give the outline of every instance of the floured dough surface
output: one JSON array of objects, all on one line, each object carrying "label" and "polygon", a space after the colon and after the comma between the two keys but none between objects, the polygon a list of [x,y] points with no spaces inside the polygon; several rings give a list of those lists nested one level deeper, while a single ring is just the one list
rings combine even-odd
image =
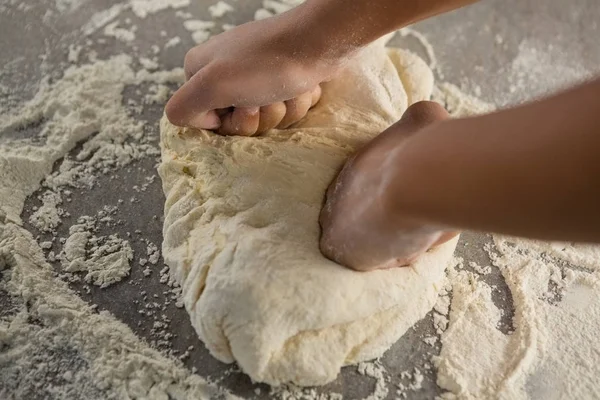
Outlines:
[{"label": "floured dough surface", "polygon": [[444,276],[444,271],[456,245],[456,239],[424,254],[412,267],[358,274],[323,258],[318,246],[320,232],[318,218],[327,187],[351,153],[400,118],[408,105],[430,97],[433,84],[432,72],[421,59],[406,51],[385,48],[381,40],[363,51],[338,79],[325,85],[322,100],[302,122],[287,130],[273,130],[259,137],[222,137],[209,132],[174,127],[164,117],[161,123],[162,164],[159,169],[166,196],[163,253],[174,277],[182,286],[185,306],[200,337],[214,356],[224,362],[236,361],[252,379],[274,385],[287,382],[303,385],[319,385],[334,380],[341,367],[380,356],[409,328],[433,307]]}]

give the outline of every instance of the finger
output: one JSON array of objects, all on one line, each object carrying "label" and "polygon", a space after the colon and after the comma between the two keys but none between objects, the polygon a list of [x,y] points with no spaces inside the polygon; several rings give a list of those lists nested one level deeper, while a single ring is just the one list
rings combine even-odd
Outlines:
[{"label": "finger", "polygon": [[274,128],[278,126],[281,122],[285,116],[286,112],[286,105],[282,102],[278,102],[260,108],[260,119],[258,128],[256,133],[262,133]]},{"label": "finger", "polygon": [[439,103],[431,101],[421,101],[411,105],[411,106],[407,108],[400,121],[414,126],[418,129],[435,122],[447,119],[449,118],[449,114]]},{"label": "finger", "polygon": [[322,90],[320,85],[316,85],[318,86],[311,92],[311,108],[315,106],[319,101],[321,97],[322,93]]},{"label": "finger", "polygon": [[208,60],[203,55],[203,49],[205,46],[201,45],[193,48],[189,50],[186,54],[184,58],[184,69],[186,81],[190,79],[194,75],[208,64]]},{"label": "finger", "polygon": [[221,126],[218,132],[223,135],[230,135],[251,136],[256,134],[259,124],[259,107],[246,108],[240,107],[233,110],[234,111],[222,117]]},{"label": "finger", "polygon": [[368,146],[390,146],[400,140],[403,140],[411,136],[430,124],[435,122],[444,120],[449,118],[449,114],[442,106],[435,102],[429,101],[421,101],[414,104],[407,108],[401,119],[374,139]]},{"label": "finger", "polygon": [[224,108],[216,109],[215,111],[217,115],[221,118],[230,113],[233,112],[234,108],[235,107],[227,107],[229,108]]},{"label": "finger", "polygon": [[283,129],[287,128],[294,123],[298,121],[304,117],[310,108],[312,103],[312,95],[309,91],[291,100],[285,101],[286,109],[286,115],[278,126],[278,127]]},{"label": "finger", "polygon": [[181,87],[177,90],[168,102],[165,108],[165,112],[169,121],[175,125],[193,127],[199,129],[217,129],[220,125],[220,121],[217,114],[213,110],[218,107],[213,106],[215,98],[213,94],[215,90],[208,77],[212,74],[208,67],[201,70],[197,73]]}]

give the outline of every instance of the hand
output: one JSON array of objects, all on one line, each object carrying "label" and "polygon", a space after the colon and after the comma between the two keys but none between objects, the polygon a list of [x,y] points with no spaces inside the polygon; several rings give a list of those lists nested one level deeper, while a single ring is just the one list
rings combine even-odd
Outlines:
[{"label": "hand", "polygon": [[166,115],[175,125],[217,130],[222,134],[251,135],[276,127],[285,128],[304,117],[309,109],[317,103],[321,94],[320,83],[330,78],[339,67],[337,56],[330,60],[322,55],[315,33],[309,32],[299,16],[301,6],[291,11],[265,20],[250,22],[211,38],[208,42],[191,49],[186,56],[184,66],[187,82],[175,93],[166,106]]},{"label": "hand", "polygon": [[424,101],[415,104],[408,108],[401,120],[380,135],[349,159],[344,168],[328,189],[325,204],[320,217],[322,232],[320,244],[321,250],[325,256],[345,266],[362,271],[408,265],[417,257],[430,248],[443,243],[454,237],[458,233],[444,231],[423,221],[418,217],[398,208],[396,199],[404,194],[394,192],[390,185],[394,178],[397,165],[394,161],[401,158],[407,142],[423,128],[428,125],[448,118],[447,112],[437,103]]}]

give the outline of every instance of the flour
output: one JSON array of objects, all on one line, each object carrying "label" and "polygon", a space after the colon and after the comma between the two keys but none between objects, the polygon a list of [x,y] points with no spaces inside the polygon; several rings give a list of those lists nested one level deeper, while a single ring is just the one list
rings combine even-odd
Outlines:
[{"label": "flour", "polygon": [[209,6],[208,10],[211,15],[212,18],[220,18],[222,17],[226,14],[235,10],[231,5],[223,1],[219,1],[219,2],[213,5]]},{"label": "flour", "polygon": [[158,261],[160,256],[160,252],[158,248],[159,247],[152,243],[148,243],[146,251],[146,253],[148,257],[148,262],[153,265],[156,265]]},{"label": "flour", "polygon": [[490,273],[491,273],[491,266],[481,266],[476,263],[472,261],[469,262],[469,267],[470,267],[476,272],[481,275],[486,275]]},{"label": "flour", "polygon": [[[14,224],[0,223],[0,265],[4,269],[0,283],[0,292],[8,294],[12,306],[3,310],[0,322],[0,343],[4,351],[0,354],[0,382],[10,385],[0,388],[1,398],[28,398],[35,393],[70,398],[173,398],[177,399],[196,398],[212,398],[220,391],[183,368],[178,360],[169,358],[150,348],[136,337],[131,330],[106,312],[96,312],[68,288],[66,283],[55,279],[51,269],[30,234]],[[53,379],[54,385],[47,384],[46,379]]]},{"label": "flour", "polygon": [[132,10],[136,16],[143,19],[150,15],[169,8],[173,9],[177,9],[189,6],[190,4],[190,0],[130,0],[130,5]]},{"label": "flour", "polygon": [[437,67],[437,59],[433,47],[424,35],[420,32],[416,30],[409,27],[404,27],[397,32],[402,37],[412,36],[418,40],[425,50],[429,61],[429,67],[434,71]]},{"label": "flour", "polygon": [[357,369],[358,373],[362,375],[369,376],[375,380],[375,388],[372,394],[368,396],[365,400],[381,400],[385,399],[388,394],[389,390],[386,383],[387,379],[385,368],[378,362],[376,361],[374,362],[365,362],[358,364]]},{"label": "flour", "polygon": [[83,5],[87,0],[55,0],[55,7],[58,12],[63,13],[69,13],[74,11]]},{"label": "flour", "polygon": [[519,44],[518,53],[512,62],[508,72],[509,94],[504,101],[512,104],[517,100],[529,99],[546,95],[591,77],[593,73],[585,68],[575,59],[555,48],[549,43],[543,43],[526,39]]},{"label": "flour", "polygon": [[260,20],[265,19],[271,17],[275,14],[268,10],[263,8],[262,8],[255,11],[254,18],[256,20]]},{"label": "flour", "polygon": [[133,252],[128,241],[121,239],[117,235],[97,236],[91,232],[96,229],[95,219],[87,217],[81,217],[78,224],[69,227],[69,236],[64,243],[63,250],[58,256],[65,272],[85,272],[84,281],[90,283],[90,282],[103,288],[119,281],[129,274],[130,268],[130,262],[133,258]]},{"label": "flour", "polygon": [[69,46],[68,56],[67,58],[69,62],[73,63],[77,63],[79,60],[79,56],[83,46],[71,44]]},{"label": "flour", "polygon": [[185,28],[192,33],[192,37],[195,43],[199,44],[204,42],[210,38],[212,34],[211,31],[216,25],[215,21],[192,20],[188,20],[183,23]]},{"label": "flour", "polygon": [[28,222],[42,232],[51,232],[58,226],[61,221],[61,216],[65,213],[63,209],[57,206],[63,203],[60,195],[51,191],[46,191],[42,197],[42,204],[31,216]]},{"label": "flour", "polygon": [[165,49],[168,48],[176,46],[180,43],[181,43],[181,40],[179,36],[176,36],[170,39],[166,42],[164,47]]},{"label": "flour", "polygon": [[87,23],[83,26],[82,31],[85,35],[91,35],[99,29],[115,19],[128,7],[124,4],[118,3],[105,10],[100,11],[94,14]]},{"label": "flour", "polygon": [[412,373],[408,371],[404,371],[400,374],[400,378],[404,381],[408,381],[407,385],[403,383],[398,383],[397,386],[396,395],[401,399],[408,398],[410,392],[415,392],[421,390],[424,378],[422,372],[418,369],[414,367]]},{"label": "flour", "polygon": [[[10,307],[2,307],[0,323],[0,381],[0,397],[10,399],[36,396],[68,398],[210,398],[227,395],[184,368],[179,360],[161,354],[136,337],[130,329],[106,312],[97,313],[94,306],[89,306],[69,289],[66,282],[57,279],[42,250],[46,250],[48,260],[59,261],[65,272],[74,278],[82,271],[84,279],[104,288],[128,275],[132,251],[129,242],[115,235],[98,235],[95,231],[99,222],[111,227],[113,208],[107,208],[94,217],[82,217],[70,229],[69,236],[59,241],[42,241],[39,246],[28,231],[22,228],[20,216],[25,198],[42,185],[49,189],[40,198],[42,204],[31,216],[29,222],[42,231],[53,231],[61,222],[61,206],[71,195],[70,187],[93,185],[96,176],[145,157],[155,157],[157,150],[144,133],[142,123],[133,119],[122,104],[124,85],[138,85],[148,80],[158,84],[182,81],[182,69],[152,73],[145,70],[134,72],[130,56],[117,57],[65,70],[62,78],[52,83],[43,80],[36,96],[0,118],[0,133],[23,126],[40,126],[36,141],[7,141],[0,144],[0,163],[3,173],[0,179],[0,289],[3,304],[10,300]],[[155,245],[148,245],[153,262],[161,256]],[[156,334],[169,341],[170,335],[157,326]],[[104,14],[104,21],[114,18],[118,13]],[[67,156],[79,142],[81,147],[71,156]],[[60,159],[59,168],[52,172],[53,164]],[[58,254],[51,250],[55,245],[60,249]]]},{"label": "flour", "polygon": [[[539,251],[553,246],[532,246],[530,241],[494,235],[494,246],[489,250],[493,264],[499,267],[511,291],[515,309],[515,331],[509,335],[502,334],[497,327],[503,314],[491,300],[492,288],[465,271],[456,272],[452,278],[453,298],[448,330],[442,335],[442,351],[436,361],[438,369],[438,384],[460,398],[478,398],[501,397],[518,399],[535,398],[582,398],[600,391],[596,378],[598,358],[596,354],[585,350],[597,340],[596,332],[600,314],[600,307],[595,300],[600,296],[599,276],[597,270],[598,258],[586,256],[580,251],[577,258],[588,268],[582,269],[576,265],[566,265],[547,258]],[[558,280],[557,289],[561,300],[557,303],[549,285]],[[586,371],[579,369],[579,365],[586,365]],[[589,248],[588,256],[596,253]]]},{"label": "flour", "polygon": [[492,104],[485,102],[473,96],[467,95],[455,85],[447,82],[443,82],[436,85],[432,97],[433,100],[443,105],[450,114],[451,116],[456,118],[484,114],[492,111],[496,108]]},{"label": "flour", "polygon": [[136,38],[135,34],[137,27],[133,25],[130,29],[118,28],[119,21],[115,21],[105,26],[104,31],[104,35],[116,38],[118,40],[125,42],[132,42]]},{"label": "flour", "polygon": [[144,69],[151,71],[157,70],[159,66],[156,60],[151,59],[146,57],[140,57],[138,60]]},{"label": "flour", "polygon": [[280,1],[272,0],[263,0],[263,8],[273,12],[273,13],[278,14],[285,12],[302,3],[304,0],[284,0]]},{"label": "flour", "polygon": [[[283,386],[271,387],[269,392],[270,398],[276,398],[282,400],[341,400],[344,398],[341,394],[333,392],[325,393],[318,393],[316,389],[312,388],[304,388],[291,385],[281,385]],[[258,388],[254,390],[256,395],[260,395],[262,391]]]}]

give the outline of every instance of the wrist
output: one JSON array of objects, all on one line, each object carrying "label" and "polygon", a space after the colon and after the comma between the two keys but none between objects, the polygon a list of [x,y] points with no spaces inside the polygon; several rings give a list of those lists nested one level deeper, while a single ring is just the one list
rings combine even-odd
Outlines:
[{"label": "wrist", "polygon": [[356,46],[338,44],[324,21],[320,10],[315,10],[311,4],[304,3],[287,12],[270,19],[270,25],[263,28],[271,30],[269,41],[273,54],[277,55],[277,62],[281,67],[295,70],[299,75],[307,77],[316,84],[331,79],[349,58],[357,48]]},{"label": "wrist", "polygon": [[290,11],[291,22],[290,26],[297,41],[296,48],[302,49],[302,53],[306,54],[308,59],[312,62],[334,64],[340,64],[349,58],[358,50],[377,38],[377,37],[370,38],[365,35],[365,29],[357,29],[355,18],[350,18],[346,10],[341,10],[336,1],[309,0]]},{"label": "wrist", "polygon": [[420,225],[429,227],[432,231],[443,230],[447,228],[440,215],[447,193],[438,192],[445,187],[444,182],[440,182],[440,171],[444,171],[447,159],[436,152],[435,148],[429,144],[428,136],[445,129],[453,121],[449,120],[433,123],[420,132],[413,135],[399,144],[398,148],[394,150],[388,162],[389,168],[392,172],[388,181],[390,186],[385,190],[386,196],[385,203],[391,215],[399,213],[405,218],[409,218]]}]

